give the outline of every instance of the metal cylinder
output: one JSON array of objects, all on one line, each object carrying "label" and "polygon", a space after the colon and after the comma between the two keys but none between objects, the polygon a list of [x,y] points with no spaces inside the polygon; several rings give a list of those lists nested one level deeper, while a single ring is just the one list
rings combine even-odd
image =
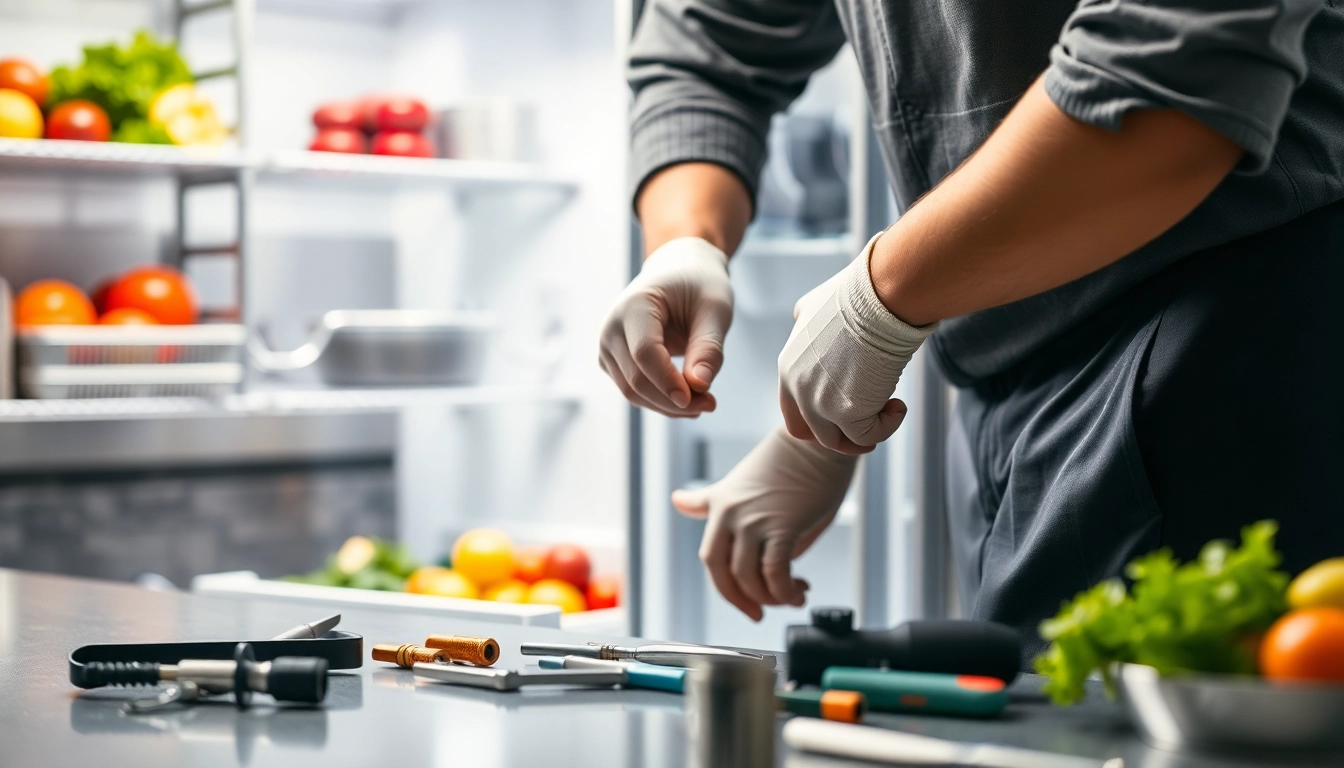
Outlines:
[{"label": "metal cylinder", "polygon": [[775,673],[769,667],[758,662],[707,658],[694,660],[686,682],[686,707],[689,742],[688,763],[689,768],[773,768],[776,734]]},{"label": "metal cylinder", "polygon": [[373,646],[372,653],[372,660],[392,663],[405,668],[410,668],[416,663],[428,663],[449,660],[448,656],[442,651],[422,647],[411,644],[395,645],[382,644]]},{"label": "metal cylinder", "polygon": [[480,666],[491,666],[499,659],[500,649],[496,639],[485,637],[430,635],[425,642],[426,647],[439,650],[454,661],[465,662]]}]

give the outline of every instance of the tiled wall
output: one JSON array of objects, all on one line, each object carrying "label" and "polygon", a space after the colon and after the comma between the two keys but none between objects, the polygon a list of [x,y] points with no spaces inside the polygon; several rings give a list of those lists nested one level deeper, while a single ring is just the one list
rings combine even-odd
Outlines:
[{"label": "tiled wall", "polygon": [[69,475],[63,474],[0,477],[0,567],[6,567],[130,581],[145,572],[159,573],[184,588],[195,574],[245,569],[270,577],[310,570],[322,564],[347,536],[358,534],[392,537],[395,532],[395,479],[391,459],[309,465],[168,470]]}]

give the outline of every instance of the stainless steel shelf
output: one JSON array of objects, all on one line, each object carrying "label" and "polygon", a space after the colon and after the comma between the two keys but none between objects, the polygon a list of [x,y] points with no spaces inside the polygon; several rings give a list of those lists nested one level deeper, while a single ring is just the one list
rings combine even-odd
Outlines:
[{"label": "stainless steel shelf", "polygon": [[290,390],[259,391],[229,396],[218,400],[202,398],[118,398],[79,400],[0,400],[0,423],[113,421],[155,419],[197,418],[374,413],[392,413],[411,406],[476,407],[516,403],[553,404],[577,408],[582,399],[577,392],[543,388],[481,386],[475,387],[373,390]]},{"label": "stainless steel shelf", "polygon": [[467,190],[537,187],[572,192],[579,186],[574,181],[546,173],[531,164],[392,157],[299,151],[246,151],[228,147],[186,147],[95,142],[8,139],[0,137],[0,170],[68,174],[111,174],[135,176],[168,176],[198,174],[230,174],[243,170],[255,170],[260,181],[315,182],[347,181],[353,183],[440,185]]}]

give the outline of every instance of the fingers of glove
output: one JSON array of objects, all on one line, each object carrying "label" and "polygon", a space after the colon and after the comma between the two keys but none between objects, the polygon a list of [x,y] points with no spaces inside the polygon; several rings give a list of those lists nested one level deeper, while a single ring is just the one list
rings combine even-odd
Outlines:
[{"label": "fingers of glove", "polygon": [[716,517],[711,517],[704,534],[700,551],[700,556],[717,590],[728,602],[754,621],[760,621],[763,616],[763,611],[760,604],[750,599],[740,588],[730,572],[730,560],[733,547],[733,535]]},{"label": "fingers of glove", "polygon": [[706,303],[693,318],[690,328],[683,369],[685,379],[693,392],[706,392],[722,366],[724,339],[731,323],[732,311],[730,306]]},{"label": "fingers of glove", "polygon": [[801,412],[796,401],[786,388],[781,384],[779,395],[780,408],[784,418],[786,430],[793,437],[800,440],[817,441]]},{"label": "fingers of glove", "polygon": [[[675,408],[685,409],[689,406],[692,393],[684,377],[673,363],[665,342],[663,320],[652,312],[640,312],[627,317],[625,328],[628,355],[653,388]],[[619,354],[616,359],[621,362]]]},{"label": "fingers of glove", "polygon": [[[699,413],[687,413],[673,410],[653,404],[634,390],[617,364],[604,350],[601,357],[600,364],[616,385],[621,393],[632,405],[654,411],[670,418],[686,417],[695,418]],[[713,410],[712,406],[706,410]]]},{"label": "fingers of glove", "polygon": [[712,486],[706,488],[691,490],[678,489],[673,491],[671,498],[672,505],[682,514],[694,518],[704,518],[708,516],[710,505],[709,500]]},{"label": "fingers of glove", "polygon": [[738,529],[734,533],[730,564],[730,571],[739,588],[748,598],[761,605],[770,605],[777,604],[765,582],[761,567],[761,559],[763,544],[762,539],[751,531]]},{"label": "fingers of glove", "polygon": [[863,421],[867,425],[861,429],[854,425],[847,431],[845,436],[851,439],[856,445],[873,446],[890,438],[900,426],[908,410],[904,403],[897,399],[891,399],[886,402],[878,413],[871,419]]},{"label": "fingers of glove", "polygon": [[814,441],[831,450],[847,455],[862,455],[874,451],[874,446],[859,445],[843,433],[840,427],[818,414],[798,409]]},{"label": "fingers of glove", "polygon": [[[693,409],[688,399],[684,406],[678,406],[656,385],[648,379],[643,370],[634,359],[628,347],[623,344],[616,344],[606,350],[617,367],[622,377],[634,392],[653,409],[672,417],[685,417],[698,415],[704,410],[705,400],[701,397],[699,410]],[[680,380],[681,374],[673,367],[673,374]]]},{"label": "fingers of glove", "polygon": [[834,512],[811,525],[797,540],[791,555],[792,559],[796,559],[806,552],[819,537],[829,526],[834,519]]},{"label": "fingers of glove", "polygon": [[774,603],[800,606],[804,604],[805,594],[791,574],[791,564],[795,542],[788,537],[776,536],[766,540],[761,552],[761,572]]}]

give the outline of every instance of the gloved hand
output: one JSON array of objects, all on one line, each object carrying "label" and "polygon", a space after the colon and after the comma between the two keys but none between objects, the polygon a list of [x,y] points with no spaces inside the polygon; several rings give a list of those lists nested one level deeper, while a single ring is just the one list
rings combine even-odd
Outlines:
[{"label": "gloved hand", "polygon": [[690,517],[709,517],[699,553],[718,591],[732,604],[755,621],[762,619],[764,605],[802,605],[808,584],[792,576],[790,563],[808,549],[835,517],[851,481],[857,459],[830,451],[816,444],[791,437],[782,427],[773,431],[721,480],[700,490],[677,490],[672,497],[673,506]]},{"label": "gloved hand", "polygon": [[[695,237],[683,237],[667,242],[652,253],[612,308],[601,334],[600,363],[630,402],[669,416],[695,416],[714,409],[715,403],[708,390],[723,361],[723,342],[732,320],[733,294],[727,270],[727,255],[708,241]],[[684,372],[678,371],[671,357],[684,354]]]},{"label": "gloved hand", "polygon": [[896,317],[879,300],[869,274],[869,260],[879,232],[850,265],[799,300],[795,307],[795,326],[778,359],[781,409],[790,435],[804,439],[813,439],[827,448],[849,454],[865,453],[896,432],[907,410],[903,402],[891,398],[903,370],[923,340],[936,329],[937,323],[921,327],[910,326]]}]

